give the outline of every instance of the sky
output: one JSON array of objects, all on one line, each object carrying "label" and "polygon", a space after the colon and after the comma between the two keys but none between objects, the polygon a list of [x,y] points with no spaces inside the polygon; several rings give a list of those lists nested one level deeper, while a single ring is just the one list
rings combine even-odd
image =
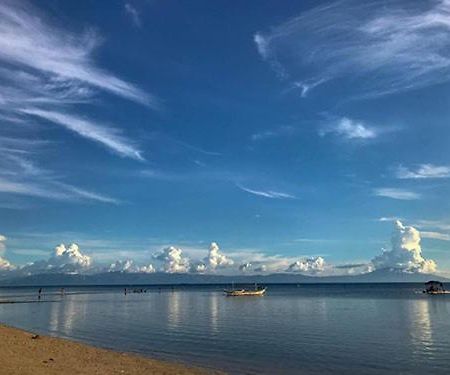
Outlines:
[{"label": "sky", "polygon": [[[347,270],[365,272],[394,259],[381,251],[409,251],[405,264],[414,263],[412,268],[450,274],[450,188],[449,121],[450,57],[450,1],[248,1],[244,2],[212,1],[43,1],[37,2],[3,1],[0,10],[0,256],[18,267],[65,254],[88,256],[96,265],[117,262],[119,269],[128,258],[148,270],[161,269],[168,272],[213,270],[232,266],[236,272],[278,270],[308,272]],[[433,266],[416,256],[435,261]],[[68,247],[54,250],[61,243]]]}]

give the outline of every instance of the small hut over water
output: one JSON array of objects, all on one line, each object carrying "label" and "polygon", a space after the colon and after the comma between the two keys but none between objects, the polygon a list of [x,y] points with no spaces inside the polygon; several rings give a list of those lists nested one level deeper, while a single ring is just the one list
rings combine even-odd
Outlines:
[{"label": "small hut over water", "polygon": [[442,282],[436,281],[427,281],[429,282],[425,283],[425,288],[424,293],[431,294],[441,294],[446,293]]}]

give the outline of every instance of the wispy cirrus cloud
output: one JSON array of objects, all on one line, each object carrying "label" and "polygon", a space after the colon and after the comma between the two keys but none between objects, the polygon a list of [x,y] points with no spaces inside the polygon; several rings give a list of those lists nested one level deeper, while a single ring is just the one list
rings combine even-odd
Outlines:
[{"label": "wispy cirrus cloud", "polygon": [[421,194],[409,190],[397,188],[390,188],[384,187],[386,188],[378,188],[373,190],[373,194],[377,196],[400,200],[416,200],[421,198]]},{"label": "wispy cirrus cloud", "polygon": [[450,234],[433,231],[421,231],[421,234],[423,238],[433,239],[437,240],[446,241],[450,241]]},{"label": "wispy cirrus cloud", "polygon": [[40,109],[30,108],[21,110],[23,113],[44,119],[64,127],[83,137],[102,144],[115,152],[123,156],[142,161],[143,159],[141,152],[132,142],[120,135],[120,130],[101,125],[79,117],[54,111],[49,111]]},{"label": "wispy cirrus cloud", "polygon": [[31,78],[39,82],[44,82],[48,85],[47,90],[55,94],[66,95],[70,97],[74,94],[84,95],[93,88],[99,89],[150,106],[157,106],[156,99],[132,84],[96,66],[92,58],[92,53],[99,44],[100,38],[91,30],[81,35],[71,33],[59,27],[49,25],[34,7],[27,3],[5,1],[0,6],[0,60],[11,65],[11,71],[19,67],[23,69],[30,69],[30,72],[21,71],[18,79],[26,78],[27,83]]},{"label": "wispy cirrus cloud", "polygon": [[342,118],[332,121],[326,125],[319,129],[319,135],[323,137],[329,134],[333,134],[340,138],[348,140],[355,140],[359,139],[362,140],[373,139],[379,136],[379,131],[375,128],[368,125],[361,121],[351,119],[346,117],[342,117]]},{"label": "wispy cirrus cloud", "polygon": [[97,105],[101,93],[112,95],[155,109],[159,107],[156,97],[101,67],[94,59],[94,54],[102,39],[92,29],[82,33],[73,33],[60,24],[53,22],[32,3],[19,1],[5,1],[0,4],[0,119],[3,125],[0,136],[0,192],[4,194],[70,201],[94,201],[108,203],[119,203],[114,198],[70,184],[65,183],[63,177],[39,165],[39,159],[46,150],[38,145],[52,143],[45,139],[40,139],[40,124],[47,123],[61,127],[85,139],[101,145],[118,155],[126,158],[143,161],[142,151],[136,142],[127,137],[123,128],[90,118],[78,104]]},{"label": "wispy cirrus cloud", "polygon": [[135,27],[139,28],[142,26],[141,22],[141,18],[139,13],[138,11],[131,3],[127,2],[126,2],[124,6],[124,9],[127,15],[129,16]]},{"label": "wispy cirrus cloud", "polygon": [[62,182],[61,177],[50,170],[39,166],[35,160],[43,148],[52,143],[45,141],[22,138],[0,137],[0,194],[4,194],[8,195],[8,205],[2,205],[2,207],[24,207],[11,201],[11,196],[23,196],[41,198],[63,201],[80,202],[86,201],[118,204],[121,202],[114,198],[76,186]]},{"label": "wispy cirrus cloud", "polygon": [[74,104],[88,102],[93,105],[97,93],[101,91],[154,108],[158,107],[157,99],[134,85],[104,70],[95,63],[92,55],[99,44],[100,39],[92,30],[80,35],[72,33],[59,26],[51,26],[42,14],[33,5],[23,2],[11,2],[7,1],[0,4],[0,114],[7,123],[29,120],[29,115],[61,125],[87,139],[100,143],[122,156],[142,160],[141,151],[116,129],[112,129],[99,122],[74,114],[78,111]]},{"label": "wispy cirrus cloud", "polygon": [[413,168],[407,168],[403,166],[399,166],[395,171],[395,176],[400,179],[419,179],[442,178],[446,178],[450,177],[450,166],[429,164],[421,164]]},{"label": "wispy cirrus cloud", "polygon": [[121,202],[118,200],[110,197],[89,191],[70,185],[57,182],[48,181],[44,180],[37,182],[11,180],[0,177],[0,193],[4,193],[34,197],[64,201],[95,201],[105,203],[110,203],[117,204]]},{"label": "wispy cirrus cloud", "polygon": [[269,190],[256,190],[245,187],[241,185],[237,184],[236,186],[243,191],[258,196],[273,199],[295,199],[297,198],[293,195],[286,193],[277,191]]},{"label": "wispy cirrus cloud", "polygon": [[256,33],[254,38],[259,54],[282,77],[298,83],[304,97],[310,89],[332,81],[338,82],[341,86],[340,92],[348,91],[346,95],[362,97],[374,97],[429,86],[450,80],[450,3],[446,0],[426,2],[398,2],[343,0],[319,6],[305,12],[273,28],[269,31]]},{"label": "wispy cirrus cloud", "polygon": [[294,135],[295,133],[295,128],[291,126],[283,126],[273,129],[269,129],[260,131],[252,134],[250,138],[253,142],[263,141],[268,139],[284,137],[288,137]]}]

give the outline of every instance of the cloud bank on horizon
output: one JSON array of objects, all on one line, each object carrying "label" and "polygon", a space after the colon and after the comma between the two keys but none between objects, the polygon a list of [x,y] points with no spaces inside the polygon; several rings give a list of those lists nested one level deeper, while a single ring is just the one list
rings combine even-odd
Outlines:
[{"label": "cloud bank on horizon", "polygon": [[[391,240],[391,249],[385,250],[366,264],[333,265],[326,263],[324,257],[303,257],[294,261],[290,258],[260,256],[250,253],[244,255],[240,253],[240,262],[236,262],[228,256],[222,253],[216,241],[211,243],[206,257],[200,260],[194,260],[185,255],[182,249],[174,246],[167,247],[153,254],[153,263],[139,266],[131,259],[118,260],[107,266],[93,266],[92,257],[82,253],[76,243],[68,246],[61,244],[56,247],[52,256],[47,260],[40,260],[21,267],[14,266],[4,258],[0,256],[0,272],[21,275],[29,275],[47,273],[90,273],[109,272],[132,273],[147,273],[162,272],[174,274],[181,273],[218,273],[222,274],[251,273],[255,274],[278,273],[297,273],[313,276],[352,275],[387,269],[396,270],[407,273],[421,273],[430,274],[437,271],[437,265],[435,261],[423,257],[420,243],[421,239],[420,232],[412,226],[405,226],[400,220],[395,220]],[[6,238],[1,235],[0,239],[2,246]]]}]

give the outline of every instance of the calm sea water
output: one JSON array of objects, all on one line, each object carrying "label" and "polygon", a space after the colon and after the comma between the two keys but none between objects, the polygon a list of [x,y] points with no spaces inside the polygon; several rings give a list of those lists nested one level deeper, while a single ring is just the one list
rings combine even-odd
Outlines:
[{"label": "calm sea water", "polygon": [[[67,295],[61,299],[57,289],[45,288],[41,303],[0,304],[0,322],[20,328],[54,336],[70,338],[98,346],[224,370],[238,374],[313,374],[336,373],[374,374],[385,373],[400,374],[450,374],[450,295],[430,296],[421,294],[422,284],[361,284],[336,285],[271,285],[265,297],[225,297],[220,286],[190,286],[170,288],[147,287],[147,293],[123,295],[123,287],[100,287],[66,288]],[[36,298],[37,288],[0,288],[0,299],[28,300]]]}]

